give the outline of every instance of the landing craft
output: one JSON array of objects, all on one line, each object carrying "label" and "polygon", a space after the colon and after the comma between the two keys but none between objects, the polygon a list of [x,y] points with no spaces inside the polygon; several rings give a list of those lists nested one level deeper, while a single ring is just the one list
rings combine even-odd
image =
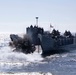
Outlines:
[{"label": "landing craft", "polygon": [[[48,55],[61,52],[64,50],[65,51],[73,50],[76,49],[76,34],[74,37],[70,31],[65,31],[64,35],[61,35],[59,31],[54,29],[53,30],[51,33],[46,31],[44,31],[44,29],[40,27],[38,27],[38,17],[36,17],[36,26],[32,26],[31,24],[31,26],[26,28],[26,36],[27,34],[29,38],[26,40],[27,39],[23,39],[17,35],[10,35],[11,41],[13,41],[13,43],[17,50],[17,48],[20,48],[22,52],[26,53],[30,53],[35,51],[35,46],[39,46],[40,45],[42,49],[42,54],[43,56],[46,55],[44,56]],[[50,23],[50,28],[54,28],[53,27]],[[39,49],[38,47],[38,51],[39,53]]]},{"label": "landing craft", "polygon": [[51,33],[49,32],[44,31],[44,29],[37,26],[33,26],[35,27],[31,26],[27,28],[26,29],[26,34],[32,39],[32,43],[35,45],[41,45],[42,50],[42,54],[43,56],[46,55],[44,56],[49,55],[54,53],[58,53],[64,51],[62,50],[67,51],[76,49],[76,36],[73,36],[70,31],[65,31],[64,35],[60,35],[60,32],[57,30],[53,29],[53,31]]}]

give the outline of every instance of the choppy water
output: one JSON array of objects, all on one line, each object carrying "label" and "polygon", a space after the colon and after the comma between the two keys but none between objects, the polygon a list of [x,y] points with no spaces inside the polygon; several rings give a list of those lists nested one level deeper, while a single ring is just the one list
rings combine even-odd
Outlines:
[{"label": "choppy water", "polygon": [[14,52],[12,51],[13,49],[9,47],[9,42],[10,40],[9,35],[0,35],[0,73],[23,73],[30,72],[31,74],[32,75],[31,71],[32,72],[35,72],[44,73],[42,72],[46,73],[50,73],[46,75],[51,75],[52,72],[52,75],[76,75],[76,53],[75,49],[74,51],[66,52],[68,53],[56,54],[52,55],[45,57],[47,58],[43,58],[40,56],[42,55],[36,52],[32,53],[34,54],[29,54],[27,55],[23,53]]}]

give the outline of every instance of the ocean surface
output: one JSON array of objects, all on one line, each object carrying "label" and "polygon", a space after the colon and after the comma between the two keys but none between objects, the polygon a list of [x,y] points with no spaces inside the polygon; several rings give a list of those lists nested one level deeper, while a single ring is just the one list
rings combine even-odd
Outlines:
[{"label": "ocean surface", "polygon": [[0,34],[0,73],[4,75],[4,74],[8,74],[21,75],[76,75],[76,50],[72,50],[72,52],[70,49],[70,52],[63,53],[59,54],[55,54],[48,56],[44,58],[41,56],[41,52],[39,53],[38,54],[37,49],[34,53],[30,54],[27,54],[27,55],[23,53],[19,52],[13,52],[14,49],[9,46],[10,38],[9,39],[9,34]]}]

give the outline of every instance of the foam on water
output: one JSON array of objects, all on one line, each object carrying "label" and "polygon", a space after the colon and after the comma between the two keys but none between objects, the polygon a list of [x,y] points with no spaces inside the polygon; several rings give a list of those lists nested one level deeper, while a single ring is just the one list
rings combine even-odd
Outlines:
[{"label": "foam on water", "polygon": [[26,54],[19,52],[13,52],[13,50],[10,46],[9,48],[9,42],[10,40],[9,35],[0,35],[0,69],[1,71],[6,69],[10,69],[12,67],[13,69],[14,65],[16,67],[21,67],[22,65],[26,66],[30,64],[31,63],[35,63],[43,60],[43,59],[39,53],[35,52],[31,54]]},{"label": "foam on water", "polygon": [[43,59],[40,54],[36,53],[31,54],[27,54],[27,55],[23,53],[19,52],[13,52],[11,48],[7,47],[3,47],[2,49],[1,47],[0,54],[0,60],[3,61],[8,62],[6,61],[13,62],[27,62],[25,61],[30,62],[37,62],[42,60]]},{"label": "foam on water", "polygon": [[[8,75],[10,73],[14,73],[14,75],[22,75],[20,74],[25,75],[53,75],[51,74],[56,75],[75,75],[76,73],[76,69],[75,71],[76,67],[76,52],[75,50],[67,53],[60,54],[56,54],[48,56],[44,58],[42,58],[40,53],[37,52],[37,51],[31,54],[26,54],[19,52],[13,52],[13,50],[10,46],[9,48],[9,40],[10,42],[9,34],[7,35],[8,34],[4,35],[2,35],[4,34],[0,35],[0,73],[3,73],[3,75],[6,75],[4,74]],[[45,72],[45,74],[43,73],[40,72]],[[24,73],[27,72],[29,73]]]},{"label": "foam on water", "polygon": [[25,61],[23,62],[28,61],[33,62],[37,61],[41,61],[43,59],[39,53],[35,52],[31,54],[27,54],[27,55],[23,53],[15,52],[13,52],[13,50],[10,46],[9,48],[9,44],[8,46],[10,39],[9,41],[9,37],[7,40],[7,37],[4,37],[5,36],[7,35],[4,35],[3,37],[1,36],[0,38],[1,38],[3,39],[0,39],[0,45],[1,46],[0,49],[1,47],[0,52],[0,61],[9,61],[14,62],[12,61],[16,62],[15,61],[21,62]]},{"label": "foam on water", "polygon": [[[52,75],[52,74],[48,72],[49,73],[41,73],[37,72],[34,72],[30,73],[17,73],[11,74],[10,72],[10,75],[48,75]],[[9,75],[8,73],[6,74],[0,74],[3,75]]]}]

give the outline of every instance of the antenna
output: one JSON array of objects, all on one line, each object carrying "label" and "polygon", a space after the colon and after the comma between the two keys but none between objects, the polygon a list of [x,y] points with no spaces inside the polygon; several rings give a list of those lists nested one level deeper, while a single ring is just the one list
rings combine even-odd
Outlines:
[{"label": "antenna", "polygon": [[[36,25],[38,28],[38,18],[40,17],[36,17]],[[38,54],[39,52],[39,44],[38,46]]]},{"label": "antenna", "polygon": [[38,26],[38,18],[40,17],[36,17],[36,26]]}]

